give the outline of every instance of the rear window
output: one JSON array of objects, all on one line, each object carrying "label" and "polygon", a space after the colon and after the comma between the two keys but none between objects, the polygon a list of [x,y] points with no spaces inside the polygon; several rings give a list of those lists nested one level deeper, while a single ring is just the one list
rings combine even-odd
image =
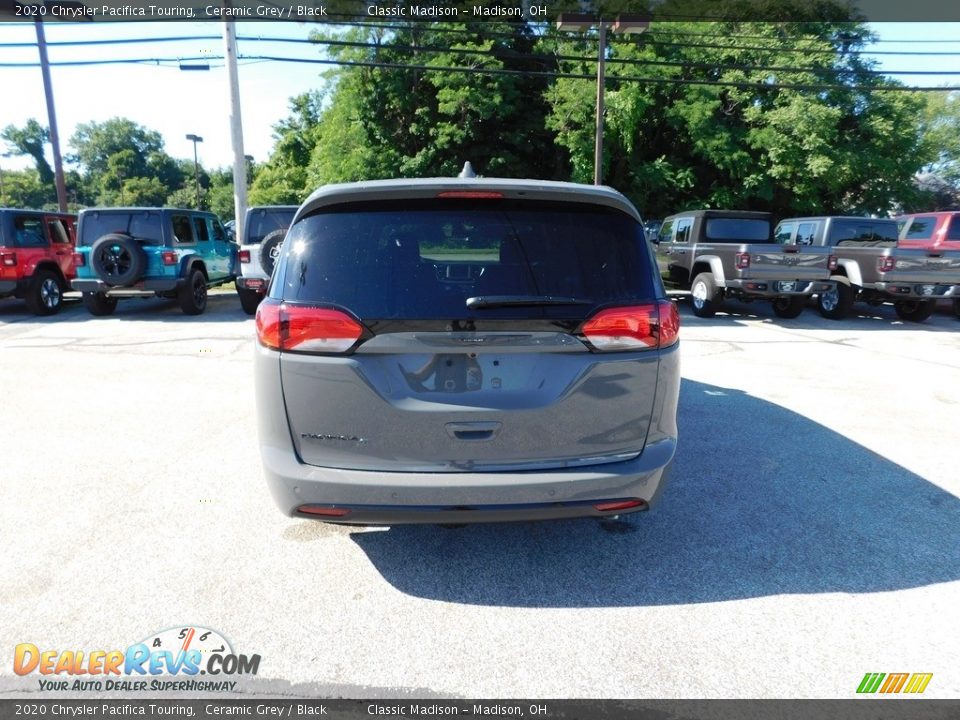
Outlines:
[{"label": "rear window", "polygon": [[898,239],[898,231],[897,224],[892,221],[834,221],[830,229],[830,245],[845,247],[895,247]]},{"label": "rear window", "polygon": [[763,219],[717,218],[707,218],[705,224],[705,235],[707,240],[722,242],[769,242],[771,238],[771,224],[769,220]]},{"label": "rear window", "polygon": [[245,230],[247,237],[246,244],[260,244],[268,234],[279,229],[289,228],[297,209],[272,209],[270,210],[258,210],[251,213]]},{"label": "rear window", "polygon": [[936,216],[922,216],[913,218],[907,222],[906,232],[903,236],[904,239],[927,239],[931,238],[938,222]]},{"label": "rear window", "polygon": [[[649,300],[655,296],[649,249],[643,239],[642,226],[628,215],[615,210],[586,204],[500,200],[478,202],[473,200],[414,200],[346,205],[321,211],[297,222],[285,241],[286,262],[282,290],[275,287],[270,292],[288,300],[341,305],[364,319],[574,318],[587,316],[595,306]],[[466,299],[481,296],[566,297],[587,301],[582,305],[467,308]]]},{"label": "rear window", "polygon": [[160,213],[151,211],[120,213],[91,211],[82,216],[80,245],[89,246],[102,236],[113,233],[128,234],[151,245],[163,245],[162,221]]}]

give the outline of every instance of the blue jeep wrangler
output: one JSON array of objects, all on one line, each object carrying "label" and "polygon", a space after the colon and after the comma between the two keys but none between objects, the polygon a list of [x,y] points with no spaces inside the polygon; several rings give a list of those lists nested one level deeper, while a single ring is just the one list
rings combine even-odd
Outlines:
[{"label": "blue jeep wrangler", "polygon": [[176,299],[185,315],[201,314],[206,309],[208,288],[234,281],[239,272],[238,247],[228,237],[218,218],[213,213],[191,210],[163,208],[94,208],[80,211],[77,248],[77,278],[72,281],[72,289],[82,291],[83,303],[91,314],[101,316],[112,314],[119,298],[155,296]]}]

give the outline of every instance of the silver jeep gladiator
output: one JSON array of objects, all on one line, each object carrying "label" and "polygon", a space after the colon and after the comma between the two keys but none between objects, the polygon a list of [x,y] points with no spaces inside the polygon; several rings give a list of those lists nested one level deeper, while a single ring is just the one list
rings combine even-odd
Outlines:
[{"label": "silver jeep gladiator", "polygon": [[657,261],[667,288],[691,290],[693,313],[699,317],[712,317],[727,297],[744,301],[761,300],[771,301],[776,315],[782,318],[795,318],[801,314],[810,295],[832,291],[831,274],[835,268],[835,259],[825,247],[800,248],[796,245],[776,243],[772,233],[772,217],[769,213],[725,210],[698,210],[673,215],[665,219],[655,240]]},{"label": "silver jeep gladiator", "polygon": [[783,243],[807,249],[823,248],[837,257],[837,267],[833,276],[834,288],[818,295],[818,308],[822,316],[833,319],[842,319],[848,315],[855,301],[860,300],[873,305],[892,302],[898,317],[905,321],[922,322],[935,312],[937,300],[960,297],[960,251],[898,247],[898,226],[896,220],[877,218],[837,216],[787,218],[779,223],[775,234]]}]

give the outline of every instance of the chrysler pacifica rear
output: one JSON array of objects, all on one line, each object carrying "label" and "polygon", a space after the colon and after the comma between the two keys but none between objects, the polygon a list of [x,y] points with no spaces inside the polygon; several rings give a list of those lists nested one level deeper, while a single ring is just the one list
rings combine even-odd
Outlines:
[{"label": "chrysler pacifica rear", "polygon": [[300,207],[283,245],[267,296],[257,311],[255,374],[261,455],[268,485],[281,510],[289,515],[352,524],[457,523],[620,515],[650,508],[666,480],[677,444],[676,414],[680,379],[677,307],[666,296],[636,208],[611,188],[528,180],[438,178],[362,182],[321,187]]}]

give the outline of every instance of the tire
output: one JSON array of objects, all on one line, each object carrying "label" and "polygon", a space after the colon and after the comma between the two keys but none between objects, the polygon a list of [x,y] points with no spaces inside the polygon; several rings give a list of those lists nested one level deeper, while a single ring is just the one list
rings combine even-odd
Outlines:
[{"label": "tire", "polygon": [[196,268],[191,270],[187,282],[178,290],[178,299],[182,312],[187,315],[199,315],[205,311],[207,304],[207,285],[206,278],[202,271]]},{"label": "tire", "polygon": [[953,311],[956,318],[960,320],[960,298],[953,300]]},{"label": "tire", "polygon": [[272,231],[265,236],[260,246],[259,255],[262,268],[268,275],[272,274],[277,259],[287,232],[287,228],[283,228]]},{"label": "tire", "polygon": [[856,297],[856,291],[847,283],[846,278],[831,277],[835,284],[835,289],[819,295],[818,300],[818,310],[823,317],[835,320],[841,320],[849,315]]},{"label": "tire", "polygon": [[691,302],[694,314],[698,317],[705,318],[713,317],[719,308],[720,300],[712,273],[702,272],[695,277],[691,285]]},{"label": "tire", "polygon": [[117,306],[118,299],[105,296],[101,293],[91,292],[84,292],[82,295],[82,300],[85,307],[91,315],[98,316],[108,316],[114,313]]},{"label": "tire", "polygon": [[241,306],[244,312],[249,315],[254,316],[262,299],[261,294],[253,290],[238,288],[237,290],[240,300]]},{"label": "tire", "polygon": [[129,285],[140,279],[145,271],[147,260],[142,246],[129,235],[117,233],[110,233],[96,240],[91,247],[91,266],[95,274],[108,286],[118,286]]},{"label": "tire", "polygon": [[792,296],[790,297],[779,297],[773,300],[772,307],[776,316],[783,319],[793,319],[798,317],[803,311],[806,305],[806,296]]},{"label": "tire", "polygon": [[27,307],[29,311],[36,315],[46,316],[55,314],[61,309],[63,297],[63,285],[58,274],[50,270],[42,269],[35,273],[30,287],[25,297]]},{"label": "tire", "polygon": [[894,308],[897,315],[901,320],[918,323],[927,320],[936,310],[936,300],[902,300],[894,303]]}]

